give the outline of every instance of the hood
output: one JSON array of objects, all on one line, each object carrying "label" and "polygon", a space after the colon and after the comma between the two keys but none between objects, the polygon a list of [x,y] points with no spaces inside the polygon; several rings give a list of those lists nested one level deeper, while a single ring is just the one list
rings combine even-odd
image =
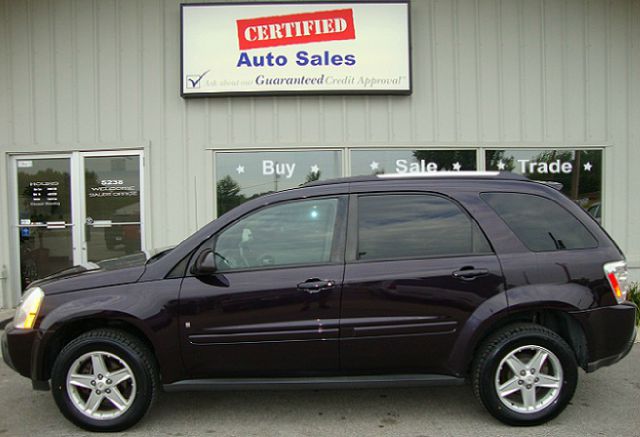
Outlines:
[{"label": "hood", "polygon": [[97,288],[136,282],[144,273],[147,263],[153,262],[168,252],[171,248],[146,251],[111,259],[95,262],[89,262],[71,267],[31,283],[29,287],[40,286],[46,294],[56,294],[80,290]]}]

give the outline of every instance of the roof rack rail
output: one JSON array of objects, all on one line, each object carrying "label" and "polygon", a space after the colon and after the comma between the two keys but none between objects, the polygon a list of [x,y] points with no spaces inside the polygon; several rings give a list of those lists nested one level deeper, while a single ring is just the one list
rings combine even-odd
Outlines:
[{"label": "roof rack rail", "polygon": [[364,182],[385,179],[394,179],[427,178],[437,179],[454,178],[491,178],[513,180],[529,181],[529,179],[519,174],[503,171],[436,171],[432,172],[395,173],[374,175],[353,176],[331,179],[314,181],[306,183],[300,185],[301,187],[318,186],[342,183]]},{"label": "roof rack rail", "polygon": [[430,172],[417,172],[395,173],[389,173],[376,175],[379,178],[400,178],[423,177],[488,177],[503,176],[507,174],[511,175],[511,173],[506,173],[502,174],[498,171],[434,171]]},{"label": "roof rack rail", "polygon": [[533,180],[533,182],[534,182],[546,185],[557,190],[557,191],[561,191],[562,190],[564,186],[561,182],[553,181],[552,181]]}]

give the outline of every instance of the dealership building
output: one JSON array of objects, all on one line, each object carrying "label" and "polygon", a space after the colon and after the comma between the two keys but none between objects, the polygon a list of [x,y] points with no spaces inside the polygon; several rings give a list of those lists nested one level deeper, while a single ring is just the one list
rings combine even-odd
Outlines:
[{"label": "dealership building", "polygon": [[635,280],[640,280],[640,179],[635,166],[640,164],[640,0],[422,0],[375,2],[215,3],[182,3],[178,0],[0,0],[0,307],[13,307],[29,282],[68,267],[175,244],[223,212],[262,193],[291,188],[316,179],[399,172],[497,170],[512,171],[534,179],[561,182],[563,191],[598,219],[625,252]]}]

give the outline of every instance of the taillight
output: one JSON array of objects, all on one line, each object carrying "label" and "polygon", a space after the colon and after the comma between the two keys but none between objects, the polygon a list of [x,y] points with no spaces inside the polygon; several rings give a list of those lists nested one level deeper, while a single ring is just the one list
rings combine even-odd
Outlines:
[{"label": "taillight", "polygon": [[625,261],[620,261],[616,262],[612,262],[604,264],[604,271],[610,285],[613,293],[618,303],[622,303],[626,300],[630,286],[627,265]]}]

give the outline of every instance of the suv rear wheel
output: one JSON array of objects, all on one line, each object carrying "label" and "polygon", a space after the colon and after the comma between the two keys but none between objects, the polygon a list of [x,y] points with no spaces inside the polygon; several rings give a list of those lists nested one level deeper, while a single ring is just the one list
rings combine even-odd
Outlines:
[{"label": "suv rear wheel", "polygon": [[475,395],[494,417],[510,425],[536,425],[547,421],[558,415],[566,406],[573,396],[577,383],[577,363],[572,349],[558,334],[544,327],[533,324],[520,324],[506,327],[497,332],[482,344],[473,367],[473,386]]},{"label": "suv rear wheel", "polygon": [[158,376],[153,357],[144,344],[134,337],[122,331],[107,329],[101,329],[88,332],[75,339],[65,346],[56,359],[52,371],[53,396],[59,408],[66,418],[81,427],[91,431],[118,431],[126,429],[140,420],[149,409],[157,394]]}]

